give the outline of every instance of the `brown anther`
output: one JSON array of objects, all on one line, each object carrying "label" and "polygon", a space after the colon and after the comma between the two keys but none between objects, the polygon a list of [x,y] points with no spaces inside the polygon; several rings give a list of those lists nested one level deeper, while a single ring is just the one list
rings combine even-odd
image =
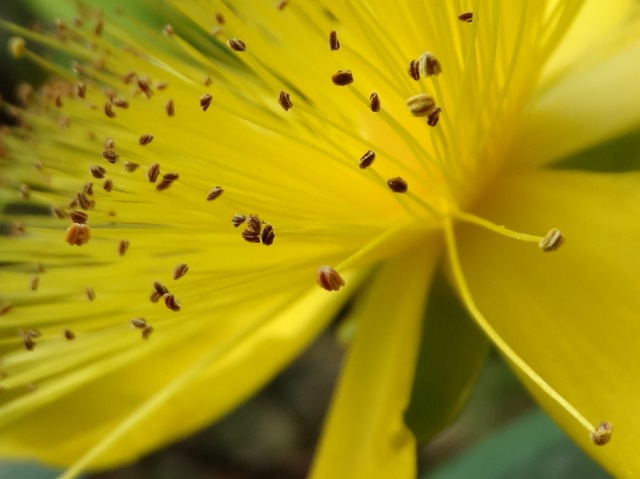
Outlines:
[{"label": "brown anther", "polygon": [[57,95],[55,99],[55,104],[57,108],[61,108],[63,105],[62,99],[60,95]]},{"label": "brown anther", "polygon": [[178,265],[174,268],[173,278],[175,280],[182,278],[189,270],[189,266],[187,264],[183,263]]},{"label": "brown anther", "polygon": [[68,206],[71,208],[74,208],[78,206],[78,201],[77,196],[74,196],[70,201]]},{"label": "brown anther", "polygon": [[170,99],[166,102],[165,107],[165,111],[167,115],[167,116],[172,117],[175,115],[175,111],[174,100]]},{"label": "brown anther", "polygon": [[104,27],[104,22],[103,18],[99,18],[96,23],[94,30],[95,35],[99,36],[102,34]]},{"label": "brown anther", "polygon": [[106,137],[104,141],[104,149],[108,150],[112,149],[111,150],[115,148],[115,141],[113,138],[109,137]]},{"label": "brown anther", "polygon": [[245,229],[241,234],[242,238],[246,241],[250,243],[260,243],[261,239],[260,238],[260,233],[252,230]]},{"label": "brown anther", "polygon": [[166,82],[160,82],[156,85],[156,89],[161,91],[166,89],[168,87],[168,83]]},{"label": "brown anther", "polygon": [[318,284],[324,289],[328,291],[338,291],[341,287],[345,285],[345,281],[337,271],[333,268],[327,265],[324,265],[319,268],[316,273],[316,279]]},{"label": "brown anther", "polygon": [[436,107],[435,101],[433,97],[424,93],[414,95],[407,99],[406,102],[408,108],[413,116],[420,117],[427,116],[433,112]]},{"label": "brown anther", "polygon": [[152,96],[153,92],[148,81],[148,80],[138,77],[136,79],[136,83],[140,91],[148,98]]},{"label": "brown anther", "polygon": [[111,192],[113,188],[113,181],[110,179],[106,179],[103,184],[103,189],[107,192]]},{"label": "brown anther", "polygon": [[203,80],[203,84],[206,86],[210,86],[213,82],[213,81],[210,76],[206,76]]},{"label": "brown anther", "polygon": [[126,109],[128,109],[130,105],[128,99],[124,98],[113,98],[112,101],[113,105],[119,108]]},{"label": "brown anther", "polygon": [[152,142],[154,138],[154,136],[150,134],[144,134],[140,136],[138,141],[140,145],[146,145]]},{"label": "brown anther", "polygon": [[147,172],[147,176],[150,183],[155,183],[157,179],[160,172],[160,165],[157,163],[153,163],[155,164],[150,165]]},{"label": "brown anther", "polygon": [[246,220],[246,229],[250,231],[260,233],[262,225],[262,222],[257,215],[249,215]]},{"label": "brown anther", "polygon": [[123,80],[124,84],[128,85],[129,84],[137,77],[137,73],[133,71],[129,71],[123,78]]},{"label": "brown anther", "polygon": [[420,78],[420,71],[419,64],[418,60],[412,59],[407,67],[407,71],[409,75],[413,80],[418,81]]},{"label": "brown anther", "polygon": [[434,127],[438,124],[440,116],[441,110],[441,108],[437,107],[428,115],[427,120],[427,124],[432,127]]},{"label": "brown anther", "polygon": [[102,166],[94,165],[92,165],[89,169],[92,176],[97,179],[101,179],[105,177],[106,171]]},{"label": "brown anther", "polygon": [[406,193],[408,189],[408,185],[406,181],[400,177],[395,177],[387,180],[387,184],[392,191],[396,193]]},{"label": "brown anther", "polygon": [[93,195],[93,184],[92,182],[88,182],[83,185],[83,191],[86,195],[91,196]]},{"label": "brown anther", "polygon": [[67,217],[67,214],[60,208],[56,206],[51,207],[51,209],[53,215],[60,219],[63,219]]},{"label": "brown anther", "polygon": [[170,172],[163,175],[163,181],[173,182],[174,181],[178,179],[179,179],[179,173],[175,172]]},{"label": "brown anther", "polygon": [[84,99],[86,95],[86,84],[83,82],[78,82],[75,86],[74,90],[76,95],[80,98]]},{"label": "brown anther", "polygon": [[239,52],[243,52],[246,50],[246,46],[244,42],[243,41],[236,38],[232,38],[227,41],[227,45],[233,50]]},{"label": "brown anther", "polygon": [[29,351],[35,350],[36,344],[35,340],[31,337],[27,335],[22,336],[23,342],[25,348]]},{"label": "brown anther", "polygon": [[94,301],[96,297],[95,292],[93,288],[86,288],[85,291],[86,296],[89,301]]},{"label": "brown anther", "polygon": [[144,340],[148,339],[151,334],[154,330],[154,329],[152,326],[148,325],[144,328],[143,329],[141,335]]},{"label": "brown anther", "polygon": [[153,285],[156,292],[161,296],[162,296],[168,293],[170,291],[165,286],[158,281],[154,281]]},{"label": "brown anther", "polygon": [[13,308],[13,304],[11,303],[5,303],[1,306],[0,307],[0,316],[2,316],[6,314]]},{"label": "brown anther", "polygon": [[119,156],[115,150],[111,149],[104,149],[102,153],[102,157],[110,163],[113,164],[118,160]]},{"label": "brown anther", "polygon": [[75,223],[82,224],[86,224],[88,217],[87,213],[77,210],[73,210],[69,215],[70,219]]},{"label": "brown anther", "polygon": [[210,191],[207,196],[207,201],[211,201],[216,199],[220,196],[221,196],[224,191],[220,186],[216,186],[211,190]]},{"label": "brown anther", "polygon": [[207,110],[210,106],[212,102],[212,95],[207,93],[207,94],[202,95],[200,99],[200,106],[203,111],[207,111]]},{"label": "brown anther", "polygon": [[170,36],[174,34],[174,29],[172,25],[168,24],[166,24],[163,28],[163,33],[168,36]]},{"label": "brown anther", "polygon": [[109,118],[114,118],[116,115],[114,111],[113,110],[113,104],[110,102],[106,102],[104,106],[104,111],[105,115]]},{"label": "brown anther", "polygon": [[148,323],[147,322],[144,318],[136,317],[137,318],[132,318],[130,321],[131,325],[135,328],[142,329],[146,327],[147,327]]},{"label": "brown anther", "polygon": [[613,432],[613,423],[606,421],[604,421],[599,423],[596,427],[590,434],[591,440],[595,445],[600,446],[605,445],[610,442]]},{"label": "brown anther", "polygon": [[8,46],[10,54],[15,58],[20,58],[25,54],[26,50],[26,40],[22,37],[11,37],[8,42]]},{"label": "brown anther", "polygon": [[38,289],[40,277],[38,275],[34,275],[30,278],[29,285],[29,286],[32,291],[36,291]]},{"label": "brown anther", "polygon": [[69,329],[65,328],[63,331],[63,334],[66,340],[72,340],[76,338],[76,336],[74,332]]},{"label": "brown anther", "polygon": [[78,204],[82,209],[87,210],[93,209],[95,202],[94,202],[87,197],[86,193],[82,192],[78,192],[76,196]]},{"label": "brown anther", "polygon": [[340,47],[340,43],[337,36],[337,32],[332,30],[329,34],[329,47],[331,51],[334,51],[339,49]]},{"label": "brown anther", "polygon": [[153,291],[150,296],[150,301],[153,303],[157,303],[160,299],[162,296],[157,291]]},{"label": "brown anther", "polygon": [[473,12],[469,11],[465,11],[467,12],[460,13],[457,18],[461,21],[465,22],[470,23],[473,21]]},{"label": "brown anther", "polygon": [[359,164],[359,168],[361,169],[365,169],[369,167],[374,161],[376,157],[376,153],[372,150],[368,150],[360,159]]},{"label": "brown anther", "polygon": [[175,312],[176,312],[180,311],[181,307],[178,301],[177,301],[172,293],[167,293],[163,295],[163,299],[166,306],[171,310]]},{"label": "brown anther", "polygon": [[289,1],[287,0],[279,0],[276,6],[277,9],[282,11],[288,5]]},{"label": "brown anther", "polygon": [[548,232],[538,244],[541,250],[545,252],[549,252],[556,251],[564,243],[565,239],[559,229],[553,228]]},{"label": "brown anther", "polygon": [[128,249],[130,244],[129,240],[121,240],[119,243],[118,248],[118,252],[120,256],[124,256],[126,253]]},{"label": "brown anther", "polygon": [[45,272],[45,268],[43,264],[41,263],[37,263],[35,269],[36,272],[39,273],[43,273]]},{"label": "brown anther", "polygon": [[69,245],[73,245],[80,246],[86,244],[90,240],[91,234],[89,226],[88,227],[86,224],[74,223],[69,226],[65,234],[65,240]]},{"label": "brown anther", "polygon": [[424,52],[419,59],[419,70],[422,75],[426,76],[439,75],[442,71],[441,65],[440,63],[432,52]]},{"label": "brown anther", "polygon": [[157,184],[156,185],[156,190],[160,192],[160,191],[164,191],[168,189],[173,183],[173,181],[168,181],[163,179]]},{"label": "brown anther", "polygon": [[218,24],[221,25],[225,24],[225,19],[222,13],[218,12],[215,13],[215,18]]},{"label": "brown anther", "polygon": [[24,184],[22,184],[19,189],[20,196],[25,200],[29,200],[31,196],[31,189],[28,185]]},{"label": "brown anther", "polygon": [[275,237],[275,233],[274,233],[272,225],[271,225],[267,223],[264,228],[261,235],[262,243],[267,246],[273,244]]},{"label": "brown anther", "polygon": [[133,162],[127,161],[124,164],[125,171],[131,173],[135,171],[136,171],[139,166],[139,164]]},{"label": "brown anther", "polygon": [[239,226],[245,222],[246,218],[246,216],[241,214],[236,214],[232,217],[231,221],[232,225],[237,228]]},{"label": "brown anther", "polygon": [[346,86],[352,84],[354,80],[353,73],[349,70],[339,70],[334,74],[333,74],[331,78],[333,83],[338,86]]},{"label": "brown anther", "polygon": [[280,92],[278,97],[278,101],[281,107],[286,111],[288,111],[293,105],[292,101],[291,101],[289,93],[288,93],[284,90]]},{"label": "brown anther", "polygon": [[381,103],[379,97],[379,96],[376,92],[372,92],[370,96],[370,108],[372,112],[379,112],[381,107]]}]

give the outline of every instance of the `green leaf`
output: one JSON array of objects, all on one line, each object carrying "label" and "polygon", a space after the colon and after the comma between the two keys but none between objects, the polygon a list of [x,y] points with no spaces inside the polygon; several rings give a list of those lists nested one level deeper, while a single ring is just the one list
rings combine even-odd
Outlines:
[{"label": "green leaf", "polygon": [[610,477],[600,466],[587,456],[565,436],[563,432],[540,410],[526,416],[509,427],[497,433],[468,452],[456,457],[448,464],[433,472],[422,475],[421,479],[511,479],[605,479]]},{"label": "green leaf", "polygon": [[488,351],[488,341],[475,325],[451,288],[441,270],[434,279],[424,319],[421,344],[411,396],[410,403],[405,413],[405,422],[419,441],[428,441],[457,418],[471,391]]}]

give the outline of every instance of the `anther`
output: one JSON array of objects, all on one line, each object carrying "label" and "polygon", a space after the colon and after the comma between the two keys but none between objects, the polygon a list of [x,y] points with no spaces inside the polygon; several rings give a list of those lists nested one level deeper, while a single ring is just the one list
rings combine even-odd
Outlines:
[{"label": "anther", "polygon": [[141,335],[144,340],[148,339],[151,334],[154,330],[154,329],[152,326],[148,325],[144,328],[143,329]]},{"label": "anther", "polygon": [[279,0],[276,6],[277,9],[282,11],[288,5],[289,1],[287,0]]},{"label": "anther", "polygon": [[333,83],[338,86],[346,86],[351,84],[354,80],[353,73],[349,70],[338,70],[331,78]]},{"label": "anther", "polygon": [[170,291],[165,286],[158,281],[154,281],[153,285],[156,292],[161,296],[162,296],[168,293]]},{"label": "anther", "polygon": [[25,54],[26,50],[26,42],[24,38],[20,37],[11,37],[8,42],[8,46],[10,54],[15,58],[20,58]]},{"label": "anther", "polygon": [[166,102],[165,107],[165,111],[167,115],[167,116],[172,117],[175,115],[175,111],[174,100],[170,99]]},{"label": "anther", "polygon": [[370,108],[372,112],[378,112],[380,111],[381,103],[378,95],[376,92],[372,92],[370,96]]},{"label": "anther", "polygon": [[226,24],[225,23],[225,19],[222,13],[218,12],[216,12],[215,15],[216,22],[220,25]]},{"label": "anther", "polygon": [[359,164],[359,168],[361,169],[365,169],[369,167],[374,161],[376,157],[376,153],[372,150],[368,150],[360,159]]},{"label": "anther", "polygon": [[458,18],[459,20],[464,22],[471,23],[473,19],[473,12],[469,11],[465,11],[467,12],[460,13],[458,16]]},{"label": "anther", "polygon": [[407,68],[407,71],[409,75],[413,80],[418,81],[420,78],[420,74],[419,61],[414,59],[412,60],[411,60]]},{"label": "anther", "polygon": [[246,50],[246,46],[244,42],[243,41],[236,38],[232,38],[227,41],[227,45],[233,50],[239,52],[243,52]]},{"label": "anther", "polygon": [[13,308],[13,304],[9,302],[10,303],[5,303],[1,306],[0,307],[0,316],[2,316],[6,314]]},{"label": "anther", "polygon": [[242,238],[246,241],[250,243],[260,243],[261,239],[260,238],[260,232],[253,231],[248,229],[245,229],[241,234]]},{"label": "anther", "polygon": [[429,126],[434,127],[438,124],[441,111],[441,108],[437,107],[428,115],[427,119],[427,123]]},{"label": "anther", "polygon": [[69,215],[70,219],[75,223],[84,224],[86,224],[88,217],[87,213],[77,210],[73,210]]},{"label": "anther", "polygon": [[84,82],[80,82],[76,84],[74,89],[75,93],[79,98],[84,99],[86,95],[86,85]]},{"label": "anther", "polygon": [[127,85],[131,83],[137,76],[137,73],[133,71],[129,71],[123,78],[123,81],[125,85]]},{"label": "anther", "polygon": [[605,421],[598,424],[594,430],[590,434],[591,440],[595,445],[600,446],[606,445],[611,439],[613,432],[613,423]]},{"label": "anther", "polygon": [[76,338],[76,336],[74,332],[69,329],[65,328],[63,331],[63,334],[66,340],[72,340]]},{"label": "anther", "polygon": [[200,102],[200,106],[203,111],[207,111],[212,102],[212,95],[207,93],[207,94],[202,95],[199,101]]},{"label": "anther", "polygon": [[113,98],[112,101],[113,105],[119,108],[124,109],[128,109],[130,105],[128,99],[124,98]]},{"label": "anther", "polygon": [[107,192],[111,192],[113,188],[113,181],[110,179],[106,179],[103,184],[103,189]]},{"label": "anther", "polygon": [[337,271],[333,268],[327,265],[324,265],[319,268],[316,273],[316,280],[318,284],[324,289],[328,291],[338,291],[341,287],[345,285],[345,281]]},{"label": "anther", "polygon": [[126,161],[123,166],[124,166],[125,170],[126,171],[130,173],[136,171],[139,166],[139,164],[133,162],[127,161]]},{"label": "anther", "polygon": [[174,34],[174,29],[172,25],[168,24],[166,24],[163,28],[163,34],[170,36]]},{"label": "anther", "polygon": [[245,222],[246,218],[246,216],[241,214],[236,214],[232,217],[231,221],[232,225],[237,228],[239,226]]},{"label": "anther", "polygon": [[94,165],[89,168],[90,172],[94,178],[99,179],[105,178],[104,177],[107,171],[102,166]]},{"label": "anther", "polygon": [[153,291],[150,296],[150,301],[153,303],[157,303],[160,299],[163,296],[156,291]]},{"label": "anther", "polygon": [[154,136],[150,134],[144,134],[140,136],[138,141],[140,145],[144,146],[145,145],[149,144],[154,138]]},{"label": "anther", "polygon": [[293,105],[292,101],[291,101],[289,93],[288,93],[284,90],[280,92],[278,97],[278,101],[281,107],[286,111],[288,111]]},{"label": "anther", "polygon": [[392,191],[396,193],[406,193],[408,189],[408,184],[403,178],[399,177],[395,177],[387,180],[387,184]]},{"label": "anther", "polygon": [[22,337],[25,348],[29,351],[30,351],[34,350],[36,346],[36,342],[35,341],[32,337],[27,335],[23,335]]},{"label": "anther", "polygon": [[156,190],[160,192],[161,191],[163,191],[167,189],[171,186],[173,182],[171,181],[167,181],[163,179],[156,185]]},{"label": "anther", "polygon": [[51,207],[51,209],[53,215],[60,219],[63,219],[67,217],[67,214],[60,208],[56,206]]},{"label": "anther", "polygon": [[113,110],[113,104],[110,102],[106,102],[104,106],[104,111],[105,115],[109,118],[115,118],[116,115],[114,111]]},{"label": "anther", "polygon": [[138,77],[136,79],[136,83],[140,91],[148,98],[152,97],[153,92],[148,81],[145,79]]},{"label": "anther", "polygon": [[81,246],[85,244],[90,240],[91,234],[89,226],[85,224],[75,223],[69,226],[65,234],[65,241],[70,245]]},{"label": "anther", "polygon": [[247,217],[246,224],[246,229],[259,233],[260,233],[262,225],[262,222],[257,215],[250,215]]},{"label": "anther", "polygon": [[172,293],[167,293],[163,295],[163,299],[166,306],[171,310],[175,312],[176,312],[180,311],[181,307],[180,305]]},{"label": "anther", "polygon": [[157,163],[153,163],[155,164],[150,165],[148,171],[147,170],[147,175],[149,182],[154,183],[155,183],[157,179],[160,172],[160,165]]},{"label": "anther", "polygon": [[216,186],[208,193],[207,197],[207,201],[212,201],[219,197],[224,191],[220,186]]},{"label": "anther", "polygon": [[337,32],[332,30],[329,34],[329,47],[331,51],[334,51],[339,49],[340,47],[340,43],[337,36]]},{"label": "anther", "polygon": [[101,18],[99,18],[96,23],[95,27],[94,28],[94,32],[96,36],[101,36],[102,33],[104,28],[104,20]]},{"label": "anther", "polygon": [[263,244],[268,246],[269,245],[273,244],[273,242],[275,238],[275,233],[274,233],[272,225],[268,224],[266,224],[262,232],[261,238]]},{"label": "anther", "polygon": [[134,328],[141,329],[145,328],[148,324],[146,320],[143,318],[138,317],[130,319],[130,323]]},{"label": "anther", "polygon": [[156,89],[161,91],[166,89],[168,87],[168,83],[166,82],[161,82],[156,85]]},{"label": "anther", "polygon": [[115,141],[113,138],[109,137],[107,137],[104,141],[104,149],[109,150],[111,150],[115,148]]},{"label": "anther", "polygon": [[172,182],[178,179],[179,179],[179,173],[175,172],[170,172],[163,175],[163,181]]},{"label": "anther", "polygon": [[28,185],[24,184],[22,184],[19,189],[20,196],[25,200],[29,200],[31,196],[31,189]]},{"label": "anther", "polygon": [[87,197],[86,193],[82,192],[78,192],[76,198],[77,198],[77,202],[82,209],[87,210],[93,209],[95,202]]},{"label": "anther", "polygon": [[442,70],[441,65],[433,53],[429,52],[424,52],[420,57],[418,61],[420,74],[428,77],[429,76],[436,75],[440,74]]},{"label": "anther", "polygon": [[60,95],[57,95],[55,99],[55,104],[57,108],[61,108],[63,105],[62,99]]},{"label": "anther", "polygon": [[93,184],[92,182],[88,182],[83,185],[83,191],[86,195],[91,196],[93,195]]},{"label": "anther", "polygon": [[189,270],[189,266],[187,264],[183,263],[178,265],[174,268],[173,278],[175,280],[182,278]]},{"label": "anther", "polygon": [[89,301],[94,301],[96,297],[95,292],[93,288],[88,287],[88,288],[85,289],[85,292],[86,296]]},{"label": "anther", "polygon": [[37,275],[33,275],[30,279],[29,286],[32,291],[36,291],[37,290],[39,285],[39,281],[40,277]]},{"label": "anther", "polygon": [[408,108],[413,116],[420,117],[427,116],[432,113],[436,109],[436,105],[435,101],[433,97],[424,93],[414,95],[407,99],[406,102]]},{"label": "anther", "polygon": [[102,153],[103,158],[112,164],[115,164],[119,157],[115,150],[111,149],[104,149]]},{"label": "anther", "polygon": [[547,252],[551,252],[556,250],[564,243],[565,239],[560,230],[554,228],[550,230],[538,244],[542,251]]},{"label": "anther", "polygon": [[124,256],[126,253],[128,249],[130,244],[129,240],[121,240],[119,243],[118,248],[118,252],[120,256]]}]

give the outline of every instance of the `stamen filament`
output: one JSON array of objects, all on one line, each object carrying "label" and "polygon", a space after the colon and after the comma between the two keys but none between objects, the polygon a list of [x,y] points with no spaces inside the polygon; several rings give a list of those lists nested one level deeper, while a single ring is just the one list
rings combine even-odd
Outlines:
[{"label": "stamen filament", "polygon": [[478,325],[505,357],[547,395],[582,425],[590,434],[595,430],[595,426],[589,421],[566,399],[552,387],[524,360],[517,354],[491,325],[477,307],[465,279],[458,254],[452,218],[445,218],[444,223],[444,228],[447,251],[447,255],[457,288],[465,306]]},{"label": "stamen filament", "polygon": [[522,241],[539,243],[545,238],[542,236],[535,235],[517,232],[509,229],[502,225],[498,225],[490,221],[472,214],[459,211],[452,212],[452,216],[462,221],[479,226],[491,231],[510,238]]}]

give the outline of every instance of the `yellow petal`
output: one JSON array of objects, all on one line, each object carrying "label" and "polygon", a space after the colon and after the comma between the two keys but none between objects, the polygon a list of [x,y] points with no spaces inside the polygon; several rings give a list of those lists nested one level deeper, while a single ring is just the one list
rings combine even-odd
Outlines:
[{"label": "yellow petal", "polygon": [[601,37],[595,46],[547,85],[531,103],[518,138],[514,143],[516,149],[511,153],[519,162],[541,164],[550,162],[630,131],[640,125],[640,91],[637,87],[637,80],[640,74],[640,21],[635,20]]},{"label": "yellow petal", "polygon": [[566,245],[554,253],[543,253],[529,243],[522,243],[471,227],[461,228],[460,247],[463,267],[479,308],[507,343],[541,376],[594,424],[604,420],[612,421],[616,430],[610,443],[602,448],[591,444],[588,432],[533,385],[525,381],[539,401],[580,446],[618,477],[640,473],[640,456],[636,453],[640,424],[637,406],[640,395],[640,349],[637,342],[640,335],[638,282],[640,223],[639,174],[604,175],[579,172],[547,171],[505,178],[496,184],[480,209],[481,214],[501,224],[506,224],[519,230],[544,234],[550,227],[558,227],[567,237]]},{"label": "yellow petal", "polygon": [[312,472],[312,479],[336,478],[365,479],[378,477],[410,478],[415,476],[415,440],[403,421],[403,413],[408,404],[420,335],[420,330],[429,279],[436,261],[437,247],[423,244],[420,248],[386,263],[381,267],[357,314],[359,319],[356,337],[350,348]]}]

